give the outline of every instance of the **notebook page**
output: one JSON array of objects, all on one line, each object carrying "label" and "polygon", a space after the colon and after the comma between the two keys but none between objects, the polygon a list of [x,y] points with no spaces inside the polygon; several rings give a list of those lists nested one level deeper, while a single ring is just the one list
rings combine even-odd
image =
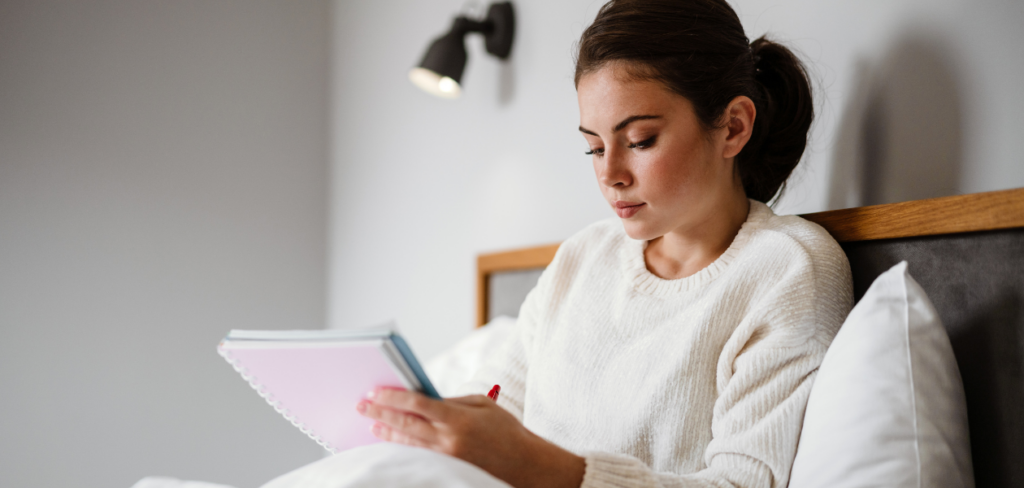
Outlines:
[{"label": "notebook page", "polygon": [[331,342],[313,341],[269,342],[265,341],[224,341],[217,349],[268,403],[300,429],[331,452],[335,452],[380,441],[369,432],[373,421],[358,414],[354,407],[375,387],[408,388],[383,353],[384,339],[376,340]]}]

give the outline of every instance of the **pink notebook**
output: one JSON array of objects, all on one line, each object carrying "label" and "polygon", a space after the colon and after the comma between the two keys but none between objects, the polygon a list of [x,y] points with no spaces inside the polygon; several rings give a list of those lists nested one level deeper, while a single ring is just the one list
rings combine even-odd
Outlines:
[{"label": "pink notebook", "polygon": [[218,351],[268,403],[303,432],[332,453],[378,441],[369,431],[373,422],[357,413],[354,406],[375,387],[391,387],[417,390],[436,398],[437,394],[405,342],[393,329],[386,327],[371,329],[296,331],[246,331],[234,330],[218,345]]}]

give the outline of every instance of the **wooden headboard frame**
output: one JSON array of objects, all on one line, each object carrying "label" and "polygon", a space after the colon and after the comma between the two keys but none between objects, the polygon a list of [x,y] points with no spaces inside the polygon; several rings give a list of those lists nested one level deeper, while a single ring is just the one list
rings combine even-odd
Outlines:
[{"label": "wooden headboard frame", "polygon": [[[985,231],[1024,227],[1024,188],[1015,189],[837,210],[801,215],[806,219],[821,225],[840,243]],[[489,277],[492,273],[546,267],[555,256],[559,243],[541,246],[479,255],[477,261],[477,280],[476,291],[477,327],[484,325],[488,317],[487,302]]]}]

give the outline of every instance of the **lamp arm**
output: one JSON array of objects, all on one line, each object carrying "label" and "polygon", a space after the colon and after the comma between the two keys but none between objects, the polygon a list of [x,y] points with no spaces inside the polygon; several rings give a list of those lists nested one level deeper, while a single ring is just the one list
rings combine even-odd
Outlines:
[{"label": "lamp arm", "polygon": [[459,16],[454,20],[451,31],[462,35],[472,32],[477,32],[486,35],[491,33],[494,31],[495,25],[493,21],[486,19],[479,21],[463,16]]}]

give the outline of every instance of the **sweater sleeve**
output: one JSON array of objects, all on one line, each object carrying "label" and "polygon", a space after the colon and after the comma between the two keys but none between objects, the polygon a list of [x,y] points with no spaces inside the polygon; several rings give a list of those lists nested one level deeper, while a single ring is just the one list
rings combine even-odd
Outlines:
[{"label": "sweater sleeve", "polygon": [[529,363],[524,342],[523,321],[517,319],[516,325],[503,344],[494,351],[480,367],[470,380],[457,390],[460,395],[485,394],[495,384],[500,385],[501,389],[498,400],[498,405],[510,412],[522,423],[523,417],[525,394],[525,384]]},{"label": "sweater sleeve", "polygon": [[530,365],[529,354],[533,339],[536,335],[541,312],[550,304],[553,275],[557,273],[565,243],[539,278],[537,285],[528,294],[521,307],[513,329],[504,342],[485,360],[467,383],[458,389],[460,395],[484,394],[495,384],[500,385],[501,389],[497,404],[511,413],[522,423],[525,404],[526,380]]},{"label": "sweater sleeve", "polygon": [[634,456],[601,452],[585,452],[586,468],[582,488],[670,487],[786,487],[795,454],[805,408],[817,370],[831,341],[852,304],[849,265],[843,258],[821,267],[822,259],[809,259],[773,276],[771,289],[738,326],[720,354],[717,369],[717,396],[712,413],[712,439],[704,453],[705,469],[689,474],[655,472]]}]

